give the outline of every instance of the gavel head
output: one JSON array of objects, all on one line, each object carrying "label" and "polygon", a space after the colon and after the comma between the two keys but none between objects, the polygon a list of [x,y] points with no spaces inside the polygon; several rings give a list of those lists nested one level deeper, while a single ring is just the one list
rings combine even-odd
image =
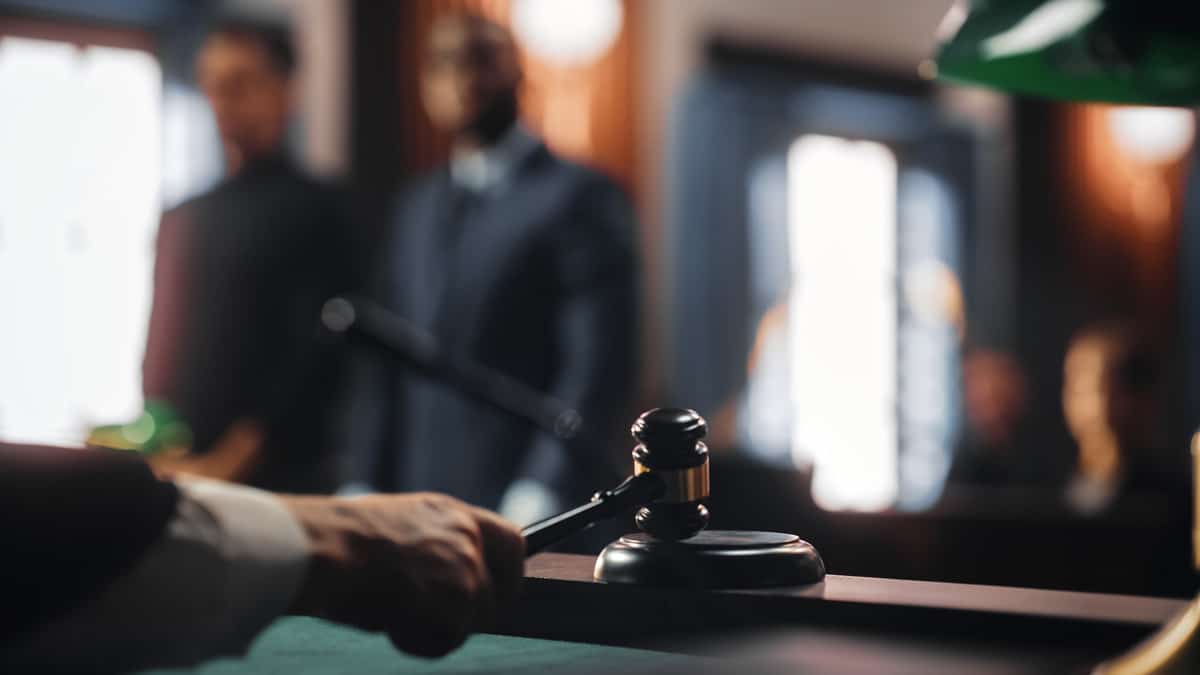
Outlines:
[{"label": "gavel head", "polygon": [[703,502],[709,495],[709,462],[707,446],[702,442],[708,428],[704,419],[692,409],[660,408],[643,413],[633,424],[631,431],[638,443],[633,452],[634,474],[653,473],[661,478],[666,490],[660,499],[639,509],[634,519],[639,529],[656,538],[666,540],[681,540],[695,535],[707,526],[710,516]]}]

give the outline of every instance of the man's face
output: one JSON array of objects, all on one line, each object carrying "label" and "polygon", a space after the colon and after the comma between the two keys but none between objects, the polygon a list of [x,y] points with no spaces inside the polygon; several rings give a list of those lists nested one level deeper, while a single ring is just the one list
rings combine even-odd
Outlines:
[{"label": "man's face", "polygon": [[520,69],[511,39],[497,26],[463,17],[450,17],[437,22],[431,32],[422,77],[422,92],[424,105],[433,124],[442,131],[452,134],[474,133],[486,137],[498,135],[514,121],[516,113],[516,90],[520,81]]},{"label": "man's face", "polygon": [[1129,360],[1129,350],[1133,348],[1127,340],[1119,337],[1093,335],[1079,339],[1070,348],[1065,362],[1063,399],[1065,417],[1070,431],[1076,436],[1101,430],[1112,434],[1124,446],[1143,442],[1155,418],[1157,402],[1153,389],[1128,385],[1118,374],[1118,365]]},{"label": "man's face", "polygon": [[212,108],[220,136],[228,149],[242,154],[242,159],[272,152],[282,143],[290,111],[290,89],[287,77],[273,66],[263,46],[249,38],[217,34],[208,40],[200,53],[197,64],[197,79]]}]

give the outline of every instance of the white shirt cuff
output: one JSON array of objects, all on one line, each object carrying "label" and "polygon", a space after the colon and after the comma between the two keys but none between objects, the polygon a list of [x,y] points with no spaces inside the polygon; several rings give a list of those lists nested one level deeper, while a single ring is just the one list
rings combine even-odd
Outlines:
[{"label": "white shirt cuff", "polygon": [[215,481],[191,480],[179,483],[183,498],[180,505],[197,510],[196,517],[188,519],[199,528],[208,527],[206,540],[216,551],[214,562],[225,567],[224,583],[212,592],[223,593],[224,617],[214,616],[214,624],[224,624],[228,628],[222,649],[231,653],[244,651],[254,636],[273,620],[286,612],[304,580],[309,561],[310,545],[306,534],[291,512],[274,496],[267,492]]}]

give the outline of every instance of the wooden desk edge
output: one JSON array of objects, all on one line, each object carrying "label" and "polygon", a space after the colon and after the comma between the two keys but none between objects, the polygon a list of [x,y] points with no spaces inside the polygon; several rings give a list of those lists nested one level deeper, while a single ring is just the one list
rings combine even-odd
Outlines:
[{"label": "wooden desk edge", "polygon": [[1187,606],[1184,600],[1135,596],[832,575],[812,586],[751,590],[665,589],[605,584],[592,580],[593,556],[546,553],[527,560],[524,600],[516,619],[500,631],[508,634],[613,644],[637,644],[646,637],[712,630],[814,626],[841,626],[874,630],[893,630],[931,634],[987,635],[1030,640],[1113,641],[1132,644]]}]

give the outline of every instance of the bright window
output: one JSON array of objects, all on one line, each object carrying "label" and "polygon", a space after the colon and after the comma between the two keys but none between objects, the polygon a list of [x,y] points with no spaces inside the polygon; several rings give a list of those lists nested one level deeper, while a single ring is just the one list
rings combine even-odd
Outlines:
[{"label": "bright window", "polygon": [[813,499],[826,509],[874,510],[891,506],[898,495],[897,368],[897,286],[896,279],[897,161],[892,151],[880,143],[806,134],[792,144],[788,153],[788,223],[792,290],[788,307],[789,347],[793,414],[792,453],[797,464],[813,463]]},{"label": "bright window", "polygon": [[6,37],[0,39],[0,192],[0,380],[0,439],[40,442],[77,442],[92,424],[129,420],[141,409],[140,365],[150,300],[154,234],[160,206],[161,69],[155,59],[144,51],[95,46],[82,48],[64,42]]}]

